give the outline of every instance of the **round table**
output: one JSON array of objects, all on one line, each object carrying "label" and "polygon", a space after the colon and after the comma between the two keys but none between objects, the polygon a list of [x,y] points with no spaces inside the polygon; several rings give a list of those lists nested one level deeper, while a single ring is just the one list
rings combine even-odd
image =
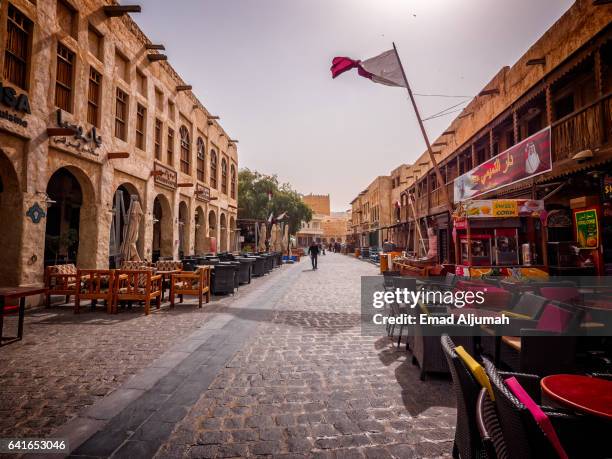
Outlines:
[{"label": "round table", "polygon": [[590,414],[608,419],[612,419],[612,381],[594,377],[566,374],[545,376],[541,381],[541,387],[544,394],[554,401],[566,407],[571,408],[577,411]]}]

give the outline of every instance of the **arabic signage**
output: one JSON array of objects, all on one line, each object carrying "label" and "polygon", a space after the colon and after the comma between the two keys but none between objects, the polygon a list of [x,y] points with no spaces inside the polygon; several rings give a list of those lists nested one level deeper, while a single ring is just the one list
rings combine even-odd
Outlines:
[{"label": "arabic signage", "polygon": [[472,200],[464,203],[456,216],[460,219],[466,216],[469,218],[491,218],[514,217],[538,217],[545,212],[544,204],[544,200],[510,199],[501,199],[497,200]]},{"label": "arabic signage", "polygon": [[177,172],[174,170],[159,163],[154,162],[154,179],[155,183],[164,186],[168,188],[175,189],[177,188]]},{"label": "arabic signage", "polygon": [[481,164],[470,171],[460,176],[454,180],[454,202],[460,202],[526,179],[552,170],[550,128],[546,128]]},{"label": "arabic signage", "polygon": [[202,201],[209,202],[210,200],[210,188],[199,183],[196,183],[195,191],[195,195],[196,199],[198,199]]},{"label": "arabic signage", "polygon": [[[31,110],[28,97],[26,93],[18,94],[14,88],[3,86],[0,82],[0,105],[24,114],[31,114]],[[6,110],[0,110],[0,118],[5,119],[10,122],[14,123],[23,127],[27,127],[28,123],[17,114],[11,113]]]},{"label": "arabic signage", "polygon": [[75,135],[69,136],[53,137],[52,142],[57,145],[64,145],[75,149],[81,152],[97,155],[96,151],[102,144],[102,138],[97,135],[97,131],[95,125],[87,132],[85,132],[84,128],[79,125],[69,123],[63,120],[62,114],[62,110],[58,109],[56,112],[56,122],[58,127],[63,128],[72,129]]},{"label": "arabic signage", "polygon": [[582,211],[575,211],[576,235],[578,246],[582,248],[594,248],[598,247],[599,243],[598,218],[596,209],[590,209]]}]

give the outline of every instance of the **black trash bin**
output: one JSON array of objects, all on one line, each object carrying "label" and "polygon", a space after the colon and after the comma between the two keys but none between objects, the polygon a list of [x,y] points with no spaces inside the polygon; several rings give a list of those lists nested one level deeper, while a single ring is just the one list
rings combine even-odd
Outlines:
[{"label": "black trash bin", "polygon": [[240,282],[239,283],[240,269],[240,263],[237,261],[222,261],[218,264],[232,266],[234,269],[234,287],[235,289],[239,288]]},{"label": "black trash bin", "polygon": [[212,293],[216,295],[233,293],[235,286],[235,265],[218,263],[214,265],[211,282],[212,284]]},{"label": "black trash bin", "polygon": [[247,257],[254,260],[254,261],[252,269],[252,276],[255,277],[259,277],[264,276],[265,272],[265,257],[259,256],[254,256],[250,257]]},{"label": "black trash bin", "polygon": [[239,257],[238,256],[237,260],[240,264],[239,279],[240,284],[250,284],[253,268],[255,262],[255,258]]}]

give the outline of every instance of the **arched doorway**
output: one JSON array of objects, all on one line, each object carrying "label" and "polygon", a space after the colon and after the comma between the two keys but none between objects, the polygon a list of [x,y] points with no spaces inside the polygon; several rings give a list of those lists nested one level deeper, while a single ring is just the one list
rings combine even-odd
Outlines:
[{"label": "arched doorway", "polygon": [[189,242],[188,238],[189,230],[189,212],[187,204],[183,200],[179,204],[178,227],[179,225],[179,257],[181,260],[184,256],[189,254]]},{"label": "arched doorway", "polygon": [[[122,183],[116,190],[113,197],[112,208],[112,218],[110,230],[109,245],[109,264],[110,268],[118,268],[120,265],[120,251],[121,245],[124,239],[129,216],[130,208],[132,201],[141,202],[138,192],[135,186],[129,183]],[[144,219],[141,218],[138,230],[138,239],[137,246],[140,257],[143,258],[144,224]]]},{"label": "arched doorway", "polygon": [[79,182],[73,174],[66,168],[59,168],[51,177],[47,186],[46,192],[49,197],[47,215],[45,238],[45,265],[50,265],[70,263],[77,264],[80,236],[81,207],[83,203],[83,193]]},{"label": "arched doorway", "polygon": [[208,218],[209,237],[210,241],[210,252],[217,253],[217,225],[216,214],[212,209],[209,213]]},{"label": "arched doorway", "polygon": [[153,206],[153,228],[152,251],[152,261],[156,261],[161,257],[173,257],[172,214],[170,205],[167,197],[162,194],[158,194],[155,199]]},{"label": "arched doorway", "polygon": [[227,222],[226,217],[224,213],[220,213],[220,242],[219,246],[221,252],[227,252],[228,248],[228,243],[227,245],[228,240],[227,233]]},{"label": "arched doorway", "polygon": [[204,211],[201,206],[197,206],[195,214],[195,253],[198,255],[204,254],[207,250],[206,243],[206,222],[205,215]]},{"label": "arched doorway", "polygon": [[0,233],[0,246],[3,252],[3,261],[0,265],[0,286],[15,286],[19,285],[20,267],[20,248],[21,234],[23,230],[22,209],[22,198],[19,187],[18,178],[11,161],[0,150],[0,221],[5,222],[6,225]]},{"label": "arched doorway", "polygon": [[230,218],[230,251],[238,251],[237,243],[237,239],[238,235],[237,231],[235,218],[232,215]]}]

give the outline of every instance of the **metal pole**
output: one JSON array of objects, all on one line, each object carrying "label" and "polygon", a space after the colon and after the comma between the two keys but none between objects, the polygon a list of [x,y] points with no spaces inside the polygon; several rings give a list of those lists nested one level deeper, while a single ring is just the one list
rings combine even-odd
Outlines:
[{"label": "metal pole", "polygon": [[404,81],[420,127],[429,154],[430,160],[434,169],[439,185],[443,190],[443,195],[446,201],[446,206],[449,213],[449,222],[453,212],[453,207],[450,201],[446,184],[439,170],[438,165],[429,140],[422,120],[415,100],[409,84],[400,58],[395,43],[393,43],[393,48],[400,67]]},{"label": "metal pole", "polygon": [[447,205],[448,209],[451,214],[453,209],[449,199],[448,192],[446,185],[440,172],[429,140],[414,97],[409,84],[401,61],[395,43],[392,44],[399,64],[406,87],[408,93],[414,109],[422,134],[428,150],[429,156],[437,178],[440,187],[443,188],[443,192]]}]

